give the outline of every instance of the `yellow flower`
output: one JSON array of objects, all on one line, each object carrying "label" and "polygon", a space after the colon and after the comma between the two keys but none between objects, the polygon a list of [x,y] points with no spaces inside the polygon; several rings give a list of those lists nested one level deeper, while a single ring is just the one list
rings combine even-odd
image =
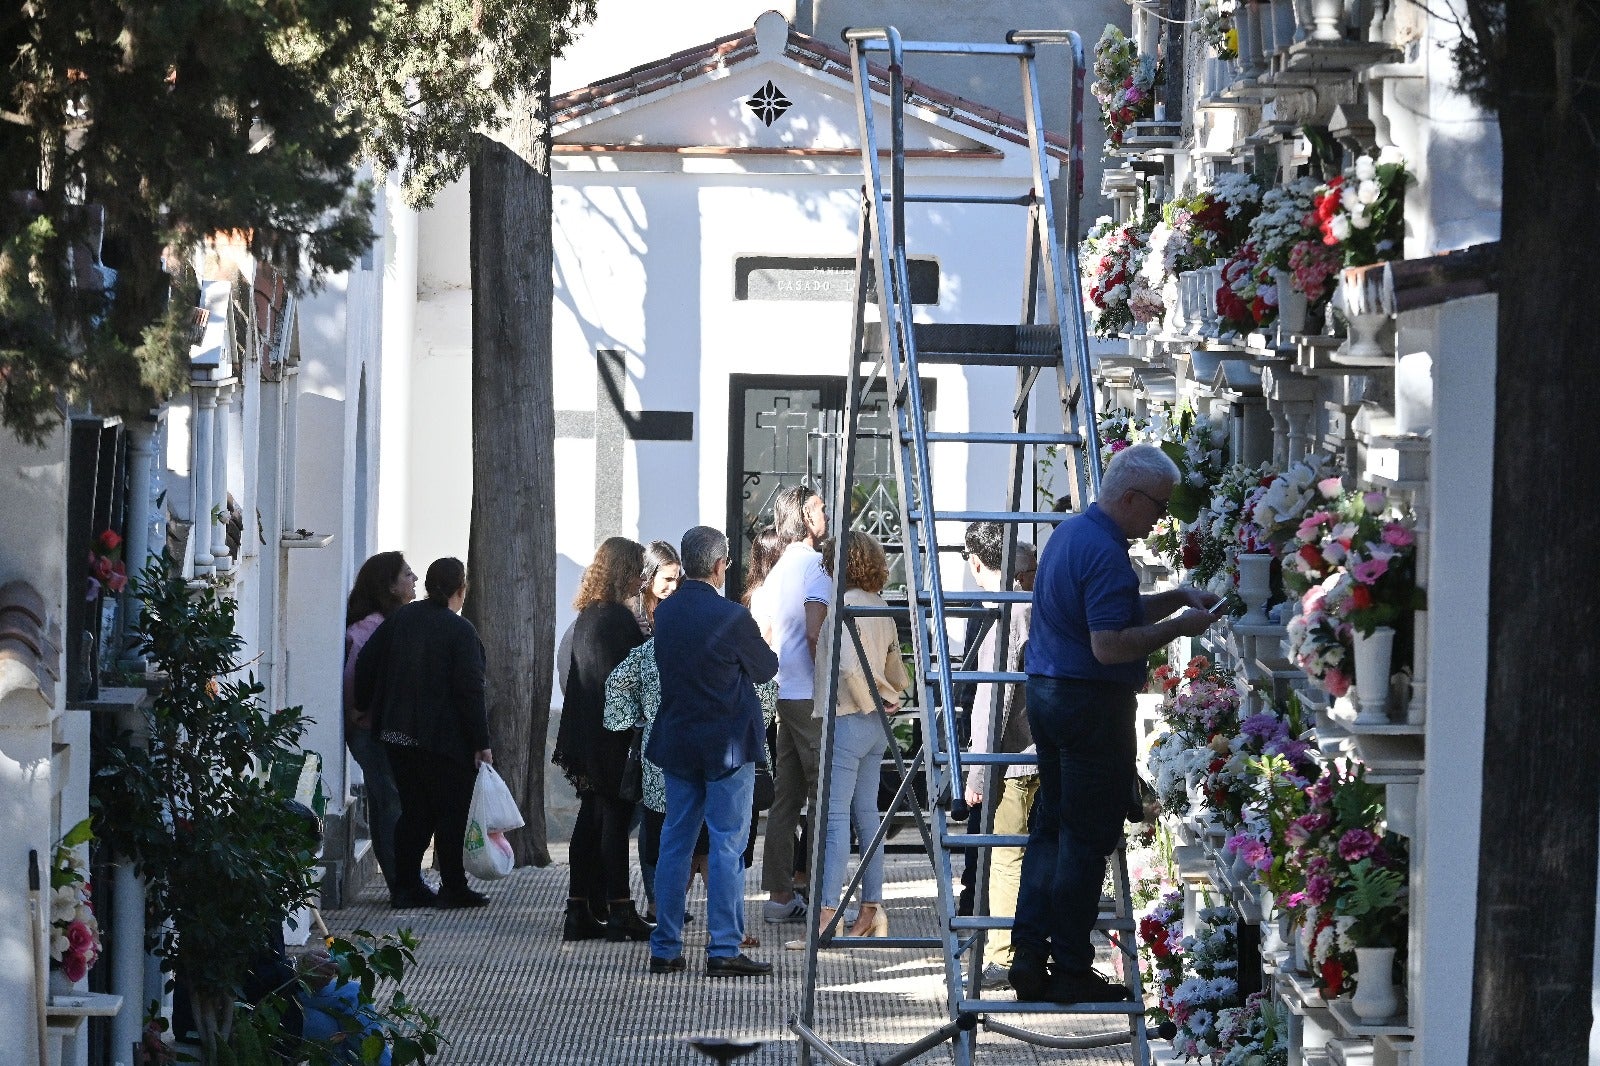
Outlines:
[{"label": "yellow flower", "polygon": [[1236,28],[1230,28],[1224,37],[1225,47],[1228,52],[1237,55],[1239,42],[1238,39],[1238,32]]}]

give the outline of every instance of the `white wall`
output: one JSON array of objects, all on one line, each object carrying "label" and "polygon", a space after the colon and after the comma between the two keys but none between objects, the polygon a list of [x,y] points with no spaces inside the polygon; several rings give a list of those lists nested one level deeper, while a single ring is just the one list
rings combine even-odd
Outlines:
[{"label": "white wall", "polygon": [[1482,295],[1442,306],[1437,315],[1438,354],[1434,360],[1434,408],[1431,539],[1428,581],[1430,617],[1450,620],[1448,638],[1428,641],[1428,716],[1425,739],[1429,771],[1423,775],[1419,792],[1420,850],[1413,857],[1413,907],[1419,912],[1412,928],[1427,928],[1426,939],[1410,947],[1411,986],[1420,1001],[1411,1004],[1411,1017],[1418,1020],[1420,1066],[1458,1066],[1468,1060],[1474,956],[1488,642],[1488,600],[1492,490],[1496,298]]}]

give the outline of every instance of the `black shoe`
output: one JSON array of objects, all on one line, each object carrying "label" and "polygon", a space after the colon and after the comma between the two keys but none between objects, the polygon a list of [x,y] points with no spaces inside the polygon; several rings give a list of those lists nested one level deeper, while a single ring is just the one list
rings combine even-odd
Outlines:
[{"label": "black shoe", "polygon": [[712,977],[755,976],[770,976],[774,970],[770,963],[758,962],[747,957],[742,952],[731,957],[708,957],[706,961],[706,976]]},{"label": "black shoe", "polygon": [[562,940],[567,941],[580,941],[605,937],[607,930],[605,924],[594,917],[586,900],[569,900],[565,915]]},{"label": "black shoe", "polygon": [[670,958],[664,958],[652,955],[649,964],[649,972],[653,974],[670,974],[684,972],[686,968],[686,960],[681,956]]},{"label": "black shoe", "polygon": [[611,905],[609,917],[605,927],[605,939],[610,942],[621,942],[626,940],[639,941],[647,941],[655,927],[638,914],[633,902],[628,901]]},{"label": "black shoe", "polygon": [[413,888],[399,890],[391,893],[389,904],[392,910],[408,909],[431,908],[438,906],[438,895],[424,884]]},{"label": "black shoe", "polygon": [[490,901],[488,896],[468,888],[442,889],[439,894],[435,906],[439,909],[457,909],[476,908],[486,906]]},{"label": "black shoe", "polygon": [[1013,962],[1008,972],[1009,983],[1014,990],[1019,1001],[1030,1002],[1046,1001],[1050,992],[1051,978],[1045,957],[1015,950]]},{"label": "black shoe", "polygon": [[1059,973],[1053,976],[1046,998],[1056,1003],[1108,1003],[1129,1001],[1132,997],[1128,987],[1109,980],[1093,970]]}]

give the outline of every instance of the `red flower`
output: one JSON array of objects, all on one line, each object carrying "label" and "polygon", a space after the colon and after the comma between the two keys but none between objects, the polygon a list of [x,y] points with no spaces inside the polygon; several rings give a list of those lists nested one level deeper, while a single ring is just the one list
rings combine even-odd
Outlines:
[{"label": "red flower", "polygon": [[1362,610],[1370,608],[1373,604],[1371,593],[1368,587],[1358,583],[1353,585],[1349,595],[1349,603],[1352,610]]},{"label": "red flower", "polygon": [[1192,531],[1185,535],[1181,551],[1181,559],[1184,569],[1194,569],[1198,567],[1201,561],[1201,547],[1197,533]]},{"label": "red flower", "polygon": [[1308,544],[1301,547],[1298,553],[1299,557],[1304,560],[1309,567],[1315,570],[1321,570],[1325,565],[1324,559],[1316,546]]},{"label": "red flower", "polygon": [[100,551],[108,553],[116,550],[122,544],[122,539],[114,530],[106,529],[97,537],[97,545]]},{"label": "red flower", "polygon": [[1344,964],[1337,958],[1331,958],[1323,962],[1321,969],[1321,987],[1325,998],[1336,998],[1341,992],[1344,982]]}]

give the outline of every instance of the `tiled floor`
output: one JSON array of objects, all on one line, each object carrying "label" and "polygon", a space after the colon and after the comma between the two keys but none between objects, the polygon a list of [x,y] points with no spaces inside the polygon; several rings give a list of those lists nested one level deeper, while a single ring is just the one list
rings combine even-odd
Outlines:
[{"label": "tiled floor", "polygon": [[[797,1042],[786,1023],[801,1006],[806,954],[783,949],[783,941],[803,935],[803,926],[762,924],[756,872],[747,879],[749,927],[764,943],[749,954],[776,965],[772,978],[706,979],[703,973],[704,921],[688,925],[688,973],[666,976],[647,974],[648,945],[597,941],[567,944],[559,937],[568,876],[563,849],[548,869],[519,869],[506,880],[479,886],[493,898],[490,907],[471,911],[390,911],[379,881],[343,910],[323,915],[334,931],[413,929],[421,940],[418,966],[406,992],[421,1008],[439,1016],[450,1044],[435,1061],[442,1066],[525,1064],[560,1066],[689,1064],[710,1062],[686,1044],[693,1035],[735,1036],[764,1042],[758,1051],[737,1061],[748,1066],[798,1063]],[[921,1038],[944,1021],[944,967],[925,949],[856,949],[821,952],[815,1029],[830,1040],[843,1059],[864,1066]],[[892,934],[931,935],[934,929],[934,883],[926,856],[901,853],[888,856],[886,893]],[[977,1061],[982,1066],[1019,1066],[1046,1063],[1111,1064],[1132,1062],[1127,1046],[1091,1051],[1047,1050],[988,1033],[981,1035]],[[1008,1016],[1001,1020],[1059,1034],[1125,1028],[1122,1022],[1101,1023]],[[690,895],[689,911],[703,915],[703,893],[698,881]],[[952,1062],[947,1046],[919,1058],[918,1063]]]}]

